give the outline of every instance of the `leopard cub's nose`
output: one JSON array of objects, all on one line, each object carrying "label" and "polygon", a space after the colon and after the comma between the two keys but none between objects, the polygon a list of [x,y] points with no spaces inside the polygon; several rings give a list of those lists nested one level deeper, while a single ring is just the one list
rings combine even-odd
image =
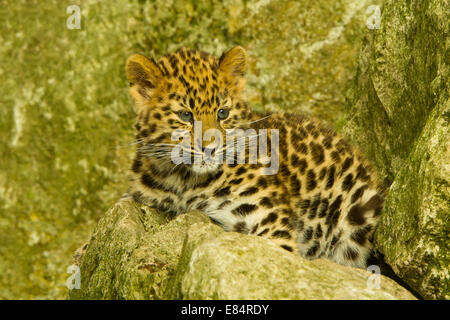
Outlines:
[{"label": "leopard cub's nose", "polygon": [[214,148],[202,147],[202,151],[204,154],[214,156],[216,149]]}]

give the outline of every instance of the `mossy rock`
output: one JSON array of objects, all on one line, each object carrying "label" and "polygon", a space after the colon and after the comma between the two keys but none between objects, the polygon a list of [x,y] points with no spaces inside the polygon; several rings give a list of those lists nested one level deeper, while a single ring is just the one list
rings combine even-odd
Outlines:
[{"label": "mossy rock", "polygon": [[353,86],[348,93],[347,119],[344,130],[360,147],[376,167],[390,188],[381,220],[376,233],[376,244],[396,273],[425,299],[449,299],[450,231],[449,223],[450,203],[450,135],[449,68],[448,13],[450,9],[448,1],[387,1],[382,11],[382,21],[380,30],[369,31],[360,54],[358,70]]},{"label": "mossy rock", "polygon": [[102,217],[81,260],[81,289],[72,289],[69,294],[69,299],[416,299],[409,292],[388,278],[380,275],[380,287],[376,288],[369,285],[372,274],[363,270],[339,265],[327,260],[309,261],[282,249],[267,239],[225,231],[210,222],[209,218],[201,212],[196,211],[181,215],[174,219],[170,219],[153,210],[143,209],[130,200],[119,202]]},{"label": "mossy rock", "polygon": [[428,121],[405,164],[398,173],[390,190],[376,236],[377,245],[385,255],[387,261],[393,268],[396,273],[425,298],[434,299],[450,299],[449,277],[450,255],[450,165],[450,134],[449,130],[450,118],[450,105],[447,101],[436,106],[430,115]]}]

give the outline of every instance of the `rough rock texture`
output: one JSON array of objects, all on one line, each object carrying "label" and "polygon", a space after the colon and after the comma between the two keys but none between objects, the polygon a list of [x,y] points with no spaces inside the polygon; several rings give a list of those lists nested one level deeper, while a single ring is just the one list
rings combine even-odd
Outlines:
[{"label": "rough rock texture", "polygon": [[437,105],[432,112],[424,129],[405,164],[398,173],[391,187],[384,212],[376,235],[378,248],[385,254],[387,261],[398,275],[425,298],[442,299],[450,299],[450,278],[449,274],[450,256],[450,137],[449,129],[450,119],[450,103]]},{"label": "rough rock texture", "polygon": [[448,22],[449,2],[444,0],[426,1],[419,0],[403,1],[387,1],[383,9],[381,29],[369,32],[360,55],[357,76],[349,95],[349,111],[344,129],[375,165],[387,183],[392,183],[376,237],[377,248],[385,254],[386,260],[398,275],[425,298],[434,299],[449,299],[450,233],[450,135],[449,131],[450,117],[449,86],[449,26]]},{"label": "rough rock texture", "polygon": [[360,269],[341,266],[326,260],[307,261],[282,249],[267,239],[230,232],[225,232],[217,226],[212,224],[206,216],[199,212],[190,212],[171,220],[152,210],[143,211],[132,201],[120,201],[102,217],[94,232],[87,249],[81,260],[81,287],[70,291],[69,298],[74,299],[416,299],[409,292],[391,280],[381,275],[380,288],[370,287],[372,274]]},{"label": "rough rock texture", "polygon": [[[0,2],[0,74],[2,78],[0,92],[0,299],[61,299],[67,295],[66,281],[73,251],[89,237],[98,219],[127,189],[126,174],[131,162],[134,116],[127,90],[124,68],[125,61],[134,52],[156,57],[182,46],[202,49],[217,54],[239,43],[249,50],[248,90],[251,102],[257,109],[294,109],[308,112],[335,123],[339,120],[344,104],[343,90],[354,73],[355,58],[365,26],[365,8],[380,1],[366,0],[300,0],[236,0],[214,1],[180,0],[119,0],[109,1],[87,0],[75,2],[71,0],[17,0]],[[67,7],[78,3],[81,10],[81,29],[70,30],[66,27]]]}]

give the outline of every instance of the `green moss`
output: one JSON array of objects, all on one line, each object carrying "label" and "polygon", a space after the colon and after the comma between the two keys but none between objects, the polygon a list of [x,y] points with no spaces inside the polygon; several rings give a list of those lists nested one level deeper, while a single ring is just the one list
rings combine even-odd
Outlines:
[{"label": "green moss", "polygon": [[387,261],[401,278],[424,297],[431,299],[449,299],[449,228],[448,215],[450,211],[449,132],[449,69],[445,61],[449,53],[448,22],[443,13],[449,10],[447,1],[387,1],[383,9],[381,29],[367,33],[360,53],[357,74],[354,82],[347,94],[348,102],[344,130],[360,147],[377,168],[387,185],[391,185],[382,217],[376,235],[377,248],[384,253]]},{"label": "green moss", "polygon": [[[354,84],[348,93],[348,98],[346,124],[344,129],[370,158],[387,182],[391,183],[411,151],[414,142],[420,134],[430,112],[436,104],[440,94],[444,93],[445,81],[449,75],[444,62],[445,53],[448,48],[445,37],[447,27],[439,13],[445,9],[445,1],[387,1],[382,11],[382,21],[381,28],[367,33],[359,59],[359,64]],[[436,82],[434,86],[437,89],[432,89],[432,82]]]},{"label": "green moss", "polygon": [[[18,1],[7,5],[8,12],[2,10],[2,29],[0,34],[2,62],[0,72],[5,79],[0,89],[0,110],[1,154],[0,196],[2,207],[0,245],[2,258],[0,264],[0,298],[62,298],[65,294],[66,269],[71,263],[71,252],[88,237],[97,218],[126,188],[123,184],[123,173],[129,162],[129,150],[116,148],[131,141],[132,110],[127,108],[128,100],[123,73],[123,60],[134,45],[128,38],[109,36],[120,32],[122,22],[115,20],[119,8],[87,2],[82,6],[82,30],[67,30],[66,25],[68,1]],[[109,41],[99,41],[100,35]],[[13,229],[14,233],[5,231]]]},{"label": "green moss", "polygon": [[450,109],[448,102],[443,104],[438,104],[433,110],[420,138],[416,143],[404,167],[399,171],[391,188],[377,234],[377,244],[385,254],[389,263],[394,266],[400,276],[427,298],[441,298],[448,299],[450,294],[448,268],[450,264],[449,227],[450,172],[448,166],[450,137],[445,117]]},{"label": "green moss", "polygon": [[[187,227],[192,224],[208,222],[208,218],[200,212],[192,212],[181,216],[176,220],[161,219],[161,214],[153,210],[145,209],[138,206],[132,201],[121,201],[111,208],[101,219],[95,229],[80,266],[81,288],[70,290],[70,299],[163,299],[168,281],[175,270],[183,244]],[[148,221],[152,221],[151,229],[146,228]]]}]

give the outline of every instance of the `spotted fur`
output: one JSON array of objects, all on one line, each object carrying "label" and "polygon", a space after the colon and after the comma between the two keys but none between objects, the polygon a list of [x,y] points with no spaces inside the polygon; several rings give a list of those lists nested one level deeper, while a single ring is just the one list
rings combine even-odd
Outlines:
[{"label": "spotted fur", "polygon": [[[343,138],[314,119],[303,116],[286,113],[276,113],[262,115],[251,113],[243,93],[246,52],[240,47],[234,47],[218,58],[200,51],[182,49],[164,56],[156,62],[141,55],[134,55],[128,59],[126,69],[137,116],[136,126],[138,147],[132,166],[133,175],[130,193],[136,201],[175,215],[195,209],[202,210],[215,222],[227,230],[269,238],[286,250],[298,253],[307,259],[326,258],[345,265],[364,267],[372,249],[372,237],[383,203],[384,193],[375,174],[368,163]],[[261,175],[262,164],[226,164],[213,166],[175,165],[170,161],[170,151],[175,142],[171,140],[171,133],[175,130],[193,130],[192,123],[180,119],[180,112],[191,112],[194,119],[203,121],[203,132],[210,128],[222,130],[240,128],[279,129],[279,171],[273,175]],[[230,112],[226,119],[220,120],[217,115],[219,109],[226,109]]]}]

